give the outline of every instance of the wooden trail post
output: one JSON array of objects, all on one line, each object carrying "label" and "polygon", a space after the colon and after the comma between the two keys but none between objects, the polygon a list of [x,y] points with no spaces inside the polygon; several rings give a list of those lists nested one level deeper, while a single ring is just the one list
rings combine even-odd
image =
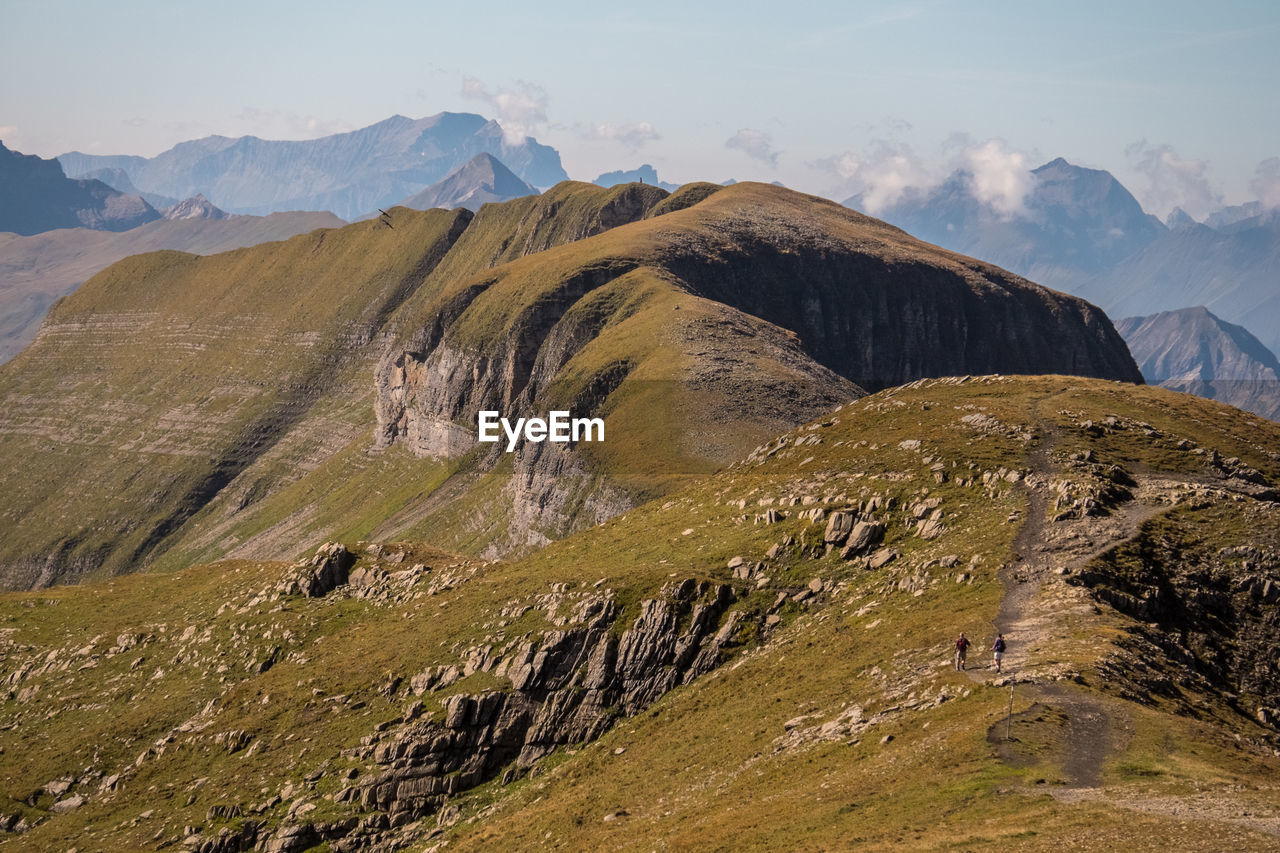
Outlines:
[{"label": "wooden trail post", "polygon": [[1010,690],[1009,709],[1006,728],[1006,741],[1011,740],[1011,725],[1014,695],[1014,685],[1010,683]]}]

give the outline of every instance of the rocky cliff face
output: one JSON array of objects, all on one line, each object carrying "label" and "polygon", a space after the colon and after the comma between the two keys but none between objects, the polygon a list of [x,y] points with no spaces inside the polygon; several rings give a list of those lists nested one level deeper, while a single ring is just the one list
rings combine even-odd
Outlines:
[{"label": "rocky cliff face", "polygon": [[[609,326],[613,318],[585,307],[596,293],[641,278],[660,280],[668,289],[725,304],[793,333],[796,344],[812,359],[864,388],[881,388],[929,375],[972,372],[1073,373],[1142,381],[1124,345],[1104,315],[1086,302],[1048,291],[996,269],[941,252],[862,216],[787,191],[741,186],[706,197],[698,205],[612,231],[599,241],[587,240],[498,274],[476,278],[385,355],[377,373],[379,443],[402,441],[417,454],[452,457],[473,449],[476,414],[482,407],[523,415],[537,410],[533,404],[575,356]],[[613,217],[639,219],[640,205],[618,205]],[[630,368],[617,360],[607,381],[621,383]],[[510,297],[520,300],[515,309],[504,310]]]},{"label": "rocky cliff face", "polygon": [[885,230],[856,239],[820,232],[798,217],[790,221],[763,217],[754,221],[735,221],[672,246],[663,263],[691,289],[796,332],[814,359],[871,391],[922,377],[966,373],[1065,373],[1142,381],[1122,341],[1103,312],[1083,300],[1048,290],[997,268],[941,252]]},{"label": "rocky cliff face", "polygon": [[[436,812],[450,796],[483,782],[514,762],[508,772],[511,779],[557,747],[593,741],[617,719],[636,715],[675,686],[689,682],[715,668],[726,648],[737,644],[743,616],[739,611],[723,616],[736,597],[730,587],[687,580],[670,586],[666,597],[641,601],[635,621],[619,635],[613,633],[620,613],[610,593],[584,596],[563,621],[568,626],[506,652],[489,648],[477,649],[462,672],[488,671],[511,682],[510,691],[452,695],[445,701],[443,719],[409,722],[385,732],[351,754],[354,759],[371,759],[382,771],[340,792],[337,801],[358,801],[364,808],[386,813],[394,826]],[[414,681],[415,692],[430,690],[440,677],[433,671]]]},{"label": "rocky cliff face", "polygon": [[[1072,580],[1091,589],[1098,600],[1139,621],[1106,671],[1131,697],[1150,702],[1156,697],[1177,702],[1185,701],[1182,690],[1189,687],[1222,692],[1237,710],[1255,717],[1262,725],[1280,725],[1280,608],[1280,553],[1275,550],[1274,531],[1259,526],[1257,544],[1217,545],[1204,524],[1188,524],[1178,513],[1148,523],[1134,540]],[[1228,528],[1232,522],[1222,518],[1218,524]]]}]

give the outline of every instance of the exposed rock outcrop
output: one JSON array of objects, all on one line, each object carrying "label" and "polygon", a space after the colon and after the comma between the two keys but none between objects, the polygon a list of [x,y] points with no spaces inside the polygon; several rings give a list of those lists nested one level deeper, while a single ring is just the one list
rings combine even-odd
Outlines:
[{"label": "exposed rock outcrop", "polygon": [[[1280,727],[1280,607],[1280,552],[1254,546],[1214,547],[1212,541],[1191,541],[1175,515],[1146,523],[1136,538],[1069,579],[1092,590],[1095,597],[1140,622],[1120,645],[1127,651],[1103,671],[1129,698],[1148,699],[1154,694],[1177,700],[1182,697],[1179,687],[1211,685],[1263,725]],[[1274,524],[1275,510],[1251,523]]]},{"label": "exposed rock outcrop", "polygon": [[[1142,381],[1124,344],[1101,312],[1081,300],[1045,290],[1008,273],[937,249],[837,205],[774,187],[744,184],[698,195],[697,203],[644,219],[660,191],[634,185],[602,207],[596,219],[612,228],[591,240],[592,225],[576,241],[468,279],[401,328],[401,339],[388,348],[377,370],[377,446],[399,443],[421,457],[456,458],[479,449],[495,465],[502,450],[476,443],[478,411],[494,410],[509,418],[544,416],[553,407],[586,416],[607,412],[643,382],[670,382],[673,395],[686,387],[737,397],[699,419],[701,424],[735,418],[746,427],[768,416],[799,421],[866,389],[952,372],[1076,373]],[[628,508],[626,494],[609,488],[611,472],[588,466],[572,447],[518,451],[509,495],[515,507],[511,536],[485,556],[545,541],[545,531],[563,534],[582,524],[599,522]],[[691,366],[680,374],[642,369],[656,341],[634,337],[618,341],[613,331],[627,321],[651,319],[681,332],[681,357]],[[738,364],[763,375],[789,371],[787,385],[757,399],[736,378]],[[708,304],[692,296],[714,300],[715,322],[669,308],[670,301],[701,308]],[[653,457],[648,474],[663,470],[664,458]],[[587,355],[607,348],[607,360]],[[615,436],[622,418],[608,422]],[[637,444],[652,436],[624,436]]]},{"label": "exposed rock outcrop", "polygon": [[347,583],[349,578],[348,571],[355,561],[355,557],[341,542],[330,542],[320,547],[312,558],[301,563],[281,581],[276,590],[279,595],[301,595],[309,598],[322,597],[337,587]]},{"label": "exposed rock outcrop", "polygon": [[446,700],[443,719],[415,720],[383,735],[377,743],[363,748],[383,771],[344,790],[339,801],[358,800],[364,807],[386,812],[394,825],[435,811],[447,797],[491,778],[506,766],[510,775],[518,774],[558,746],[594,740],[618,718],[638,713],[677,685],[691,681],[716,666],[724,649],[736,643],[735,633],[743,617],[737,610],[724,615],[736,597],[728,586],[688,581],[670,587],[668,597],[642,601],[634,622],[619,636],[614,629],[621,612],[612,597],[604,594],[585,601],[577,614],[586,619],[575,627],[550,632],[537,641],[522,644],[507,660],[485,662],[496,676],[509,678],[512,690],[452,695]]}]

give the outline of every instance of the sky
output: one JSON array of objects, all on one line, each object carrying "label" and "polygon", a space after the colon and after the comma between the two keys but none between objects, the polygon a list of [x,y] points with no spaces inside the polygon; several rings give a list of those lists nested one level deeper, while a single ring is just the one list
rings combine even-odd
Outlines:
[{"label": "sky", "polygon": [[479,113],[558,148],[569,176],[588,181],[602,172],[653,163],[663,180],[772,180],[839,199],[858,191],[875,205],[889,204],[905,186],[928,186],[959,165],[976,171],[995,199],[1015,206],[1022,173],[1055,157],[1112,172],[1152,211],[1162,215],[1178,204],[1198,217],[1223,204],[1280,198],[1280,8],[1275,2],[949,2],[648,2],[615,7],[598,3],[281,2],[0,0],[0,140],[15,150],[48,157],[69,151],[153,155],[181,141],[214,133],[297,140],[358,128],[398,113],[416,118],[447,110]]}]

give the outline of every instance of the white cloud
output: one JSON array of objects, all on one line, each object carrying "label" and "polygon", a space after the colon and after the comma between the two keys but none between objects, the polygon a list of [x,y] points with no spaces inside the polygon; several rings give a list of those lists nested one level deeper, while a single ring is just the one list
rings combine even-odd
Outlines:
[{"label": "white cloud", "polygon": [[876,214],[897,202],[908,189],[929,187],[937,184],[940,178],[936,171],[928,167],[908,144],[878,139],[869,152],[864,154],[848,151],[834,157],[812,164],[817,168],[834,173],[842,182],[841,195],[861,195],[861,207],[869,213]]},{"label": "white cloud", "polygon": [[542,87],[522,81],[518,82],[515,89],[501,88],[491,90],[483,81],[473,77],[467,77],[463,80],[461,92],[463,96],[489,104],[496,113],[496,119],[502,128],[505,142],[509,145],[518,145],[523,143],[527,137],[533,136],[536,129],[546,124],[548,96]]},{"label": "white cloud", "polygon": [[20,145],[20,137],[18,127],[11,125],[0,125],[0,142],[5,143],[6,147],[12,150],[17,150]]},{"label": "white cloud", "polygon": [[588,138],[616,142],[633,151],[637,150],[647,143],[662,138],[650,122],[636,122],[620,124],[606,122],[595,125],[584,134]]},{"label": "white cloud", "polygon": [[977,144],[966,134],[953,134],[943,145],[938,157],[926,160],[906,143],[884,139],[876,140],[865,153],[851,151],[809,164],[815,168],[834,175],[841,181],[832,196],[860,196],[860,208],[876,216],[896,203],[910,191],[927,192],[958,171],[963,175],[970,194],[1001,217],[1024,214],[1026,198],[1035,186],[1035,178],[1029,169],[1030,154],[1010,149],[1004,140],[992,139]]},{"label": "white cloud", "polygon": [[1280,157],[1271,157],[1260,162],[1249,185],[1251,190],[1266,209],[1280,208]]},{"label": "white cloud", "polygon": [[961,155],[963,166],[970,175],[970,189],[976,199],[991,206],[995,211],[1005,217],[1025,212],[1025,199],[1034,186],[1034,177],[1029,170],[1026,153],[1008,150],[1004,141],[999,139],[992,139],[979,145],[966,148]]},{"label": "white cloud", "polygon": [[1126,154],[1133,163],[1136,170],[1147,178],[1147,186],[1138,193],[1139,200],[1147,211],[1154,213],[1163,219],[1176,207],[1180,207],[1194,219],[1202,220],[1210,213],[1222,207],[1222,196],[1211,184],[1207,176],[1207,161],[1181,158],[1170,144],[1150,145],[1144,139],[1127,147]]},{"label": "white cloud", "polygon": [[725,142],[726,148],[739,150],[751,157],[776,168],[779,152],[773,146],[771,136],[763,131],[750,128],[743,128]]}]

